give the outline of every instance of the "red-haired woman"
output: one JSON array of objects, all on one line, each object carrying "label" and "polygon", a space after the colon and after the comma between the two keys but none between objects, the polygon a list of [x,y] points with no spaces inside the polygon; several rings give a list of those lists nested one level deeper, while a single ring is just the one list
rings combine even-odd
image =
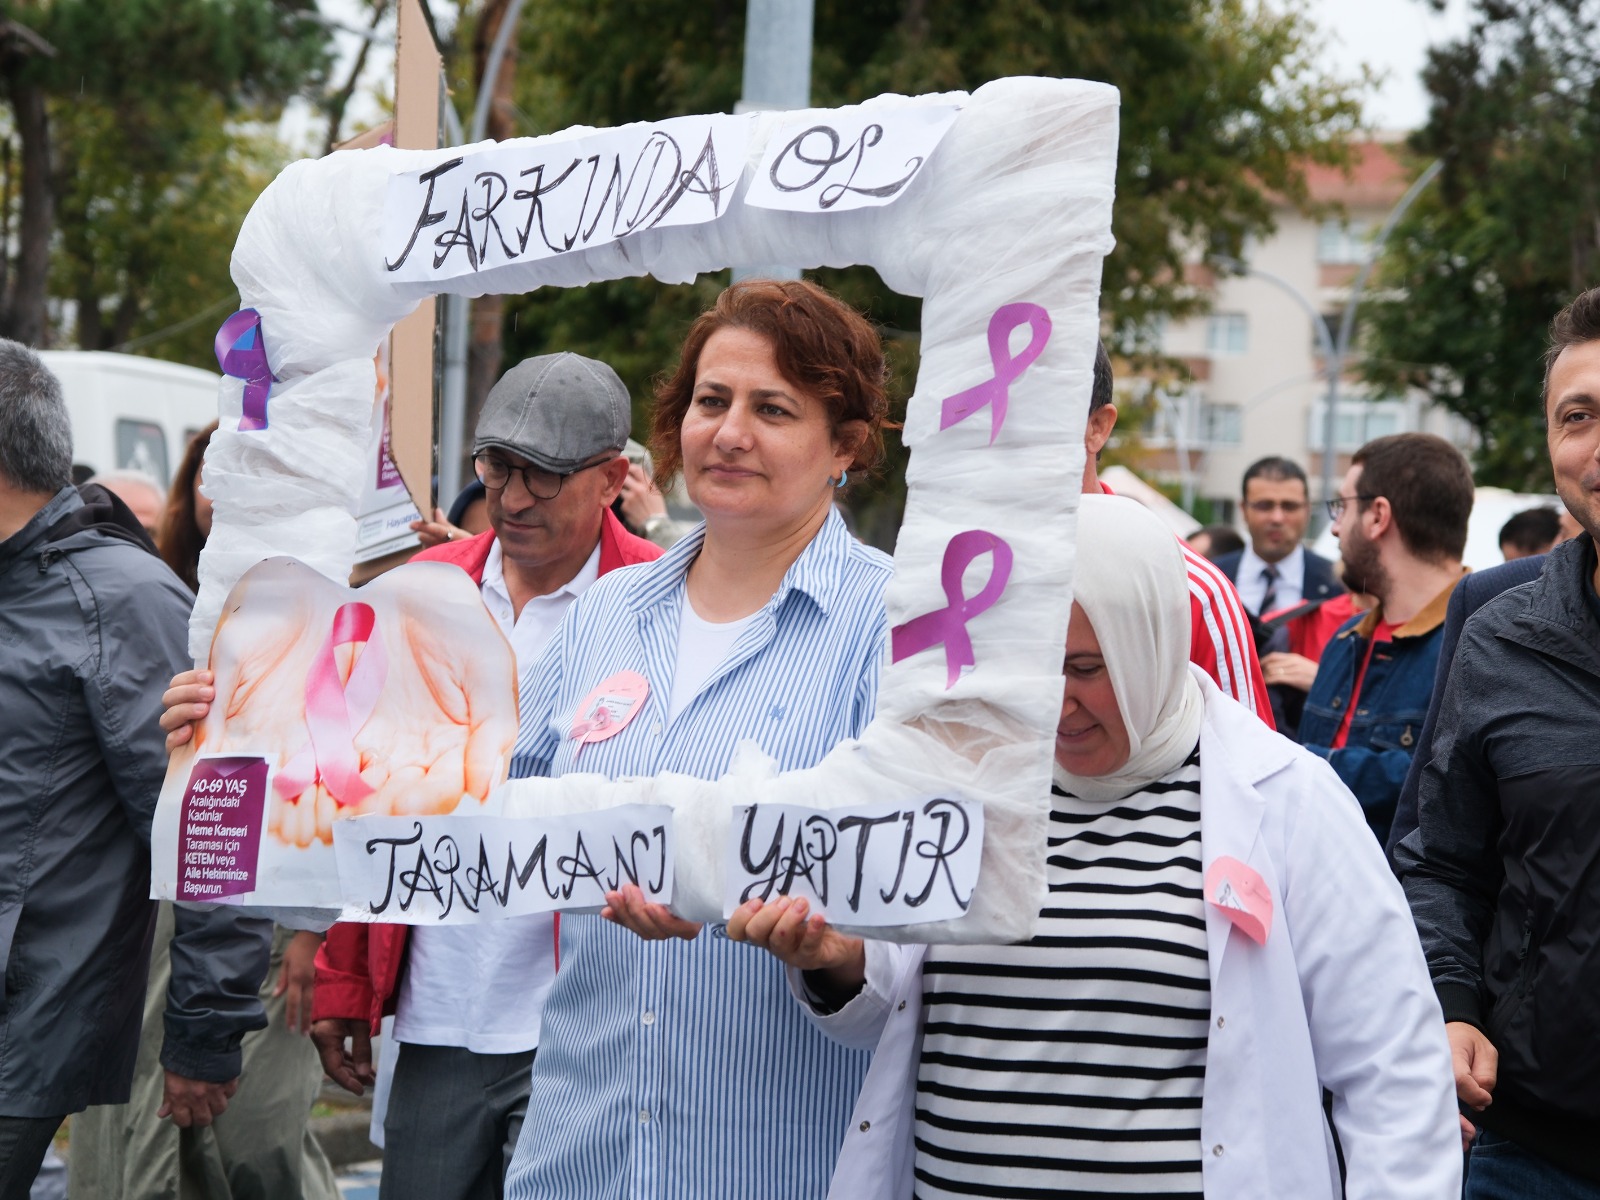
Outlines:
[{"label": "red-haired woman", "polygon": [[[882,346],[871,324],[822,289],[802,282],[748,281],[734,285],[691,327],[678,369],[658,387],[651,446],[661,484],[680,472],[704,522],[655,562],[608,575],[577,600],[527,685],[512,775],[723,775],[740,743],[752,739],[784,770],[810,767],[840,740],[858,735],[872,717],[887,626],[882,595],[892,564],[850,536],[833,504],[840,487],[878,462],[887,403]],[[561,924],[561,966],[545,1006],[526,1125],[505,1183],[508,1197],[644,1194],[705,1200],[817,1200],[823,1193],[868,1058],[820,1035],[788,1000],[781,964],[671,915],[630,890],[612,896],[607,917],[569,916]],[[593,690],[627,671],[645,676],[650,693],[619,734],[577,750],[572,715]],[[762,1129],[782,1130],[780,1144],[748,1135],[758,1113]]]}]

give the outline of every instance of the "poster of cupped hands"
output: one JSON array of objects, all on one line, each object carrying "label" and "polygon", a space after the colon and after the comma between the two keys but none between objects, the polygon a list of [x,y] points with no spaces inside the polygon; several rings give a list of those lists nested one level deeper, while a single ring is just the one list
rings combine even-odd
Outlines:
[{"label": "poster of cupped hands", "polygon": [[154,895],[178,901],[226,901],[265,906],[336,909],[341,905],[333,844],[334,823],[356,816],[492,815],[489,794],[505,779],[517,730],[517,677],[513,652],[466,573],[449,564],[410,563],[357,590],[337,584],[291,557],[258,562],[231,590],[211,643],[208,666],[215,675],[216,698],[190,742],[171,757],[152,832]]}]

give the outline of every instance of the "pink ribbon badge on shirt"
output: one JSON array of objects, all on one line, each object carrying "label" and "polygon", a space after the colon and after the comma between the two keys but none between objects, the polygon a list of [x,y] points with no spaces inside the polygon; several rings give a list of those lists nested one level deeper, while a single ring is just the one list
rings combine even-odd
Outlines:
[{"label": "pink ribbon badge on shirt", "polygon": [[257,431],[267,428],[267,402],[273,377],[265,350],[259,313],[253,309],[243,309],[230,316],[219,329],[213,346],[222,374],[244,381],[243,408],[238,427],[239,431]]},{"label": "pink ribbon badge on shirt", "polygon": [[[307,676],[305,698],[309,741],[277,774],[273,788],[282,799],[293,801],[318,780],[341,807],[359,804],[375,791],[361,778],[354,738],[373,713],[387,676],[387,661],[381,638],[375,636],[376,614],[367,603],[353,602],[342,605],[334,615],[331,631],[313,661]],[[342,681],[337,660],[338,649],[351,646],[356,658]]]},{"label": "pink ribbon badge on shirt", "polygon": [[[936,645],[944,644],[947,664],[947,689],[956,682],[962,669],[975,663],[971,640],[965,626],[968,622],[995,604],[1005,589],[1013,564],[1013,552],[1006,541],[987,531],[971,530],[956,534],[947,545],[941,567],[941,583],[948,602],[945,608],[915,618],[892,629],[892,661],[896,662]],[[993,566],[987,582],[975,596],[968,598],[963,594],[963,574],[973,561],[985,552],[993,555]]]},{"label": "pink ribbon badge on shirt", "polygon": [[584,745],[605,740],[620,733],[641,711],[650,690],[648,681],[636,672],[629,670],[616,673],[604,680],[585,697],[577,707],[569,738],[578,742],[578,754]]},{"label": "pink ribbon badge on shirt", "polygon": [[[992,446],[1005,420],[1009,398],[1009,387],[1041,354],[1051,335],[1052,323],[1047,311],[1039,305],[1020,302],[1004,305],[995,311],[988,326],[987,339],[994,375],[987,381],[947,398],[942,404],[940,430],[947,429],[987,406],[991,409],[991,432],[989,442]],[[1010,335],[1023,324],[1032,327],[1030,340],[1020,353],[1013,357],[1010,352]]]},{"label": "pink ribbon badge on shirt", "polygon": [[1239,929],[1259,944],[1264,944],[1270,931],[1273,913],[1273,901],[1265,882],[1259,873],[1240,861],[1223,855],[1214,860],[1206,872],[1204,880],[1204,897],[1216,907]]}]

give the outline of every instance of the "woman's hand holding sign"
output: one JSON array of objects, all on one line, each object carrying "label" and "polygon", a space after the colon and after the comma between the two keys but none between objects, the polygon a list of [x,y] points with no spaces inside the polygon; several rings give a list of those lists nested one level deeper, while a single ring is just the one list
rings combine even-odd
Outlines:
[{"label": "woman's hand holding sign", "polygon": [[755,898],[741,905],[727,921],[728,938],[762,947],[788,965],[808,973],[813,984],[825,983],[829,1000],[845,1001],[859,991],[865,981],[865,951],[863,939],[839,934],[821,913],[811,914],[807,898],[780,896],[767,903]]}]

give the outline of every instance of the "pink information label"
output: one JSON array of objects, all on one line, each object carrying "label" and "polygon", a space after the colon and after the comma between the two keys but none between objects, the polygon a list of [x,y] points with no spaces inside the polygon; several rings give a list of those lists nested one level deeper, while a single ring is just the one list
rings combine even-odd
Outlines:
[{"label": "pink information label", "polygon": [[259,756],[220,756],[200,759],[194,764],[182,803],[178,844],[178,898],[182,900],[213,900],[254,891],[265,805],[268,768],[265,759]]}]

